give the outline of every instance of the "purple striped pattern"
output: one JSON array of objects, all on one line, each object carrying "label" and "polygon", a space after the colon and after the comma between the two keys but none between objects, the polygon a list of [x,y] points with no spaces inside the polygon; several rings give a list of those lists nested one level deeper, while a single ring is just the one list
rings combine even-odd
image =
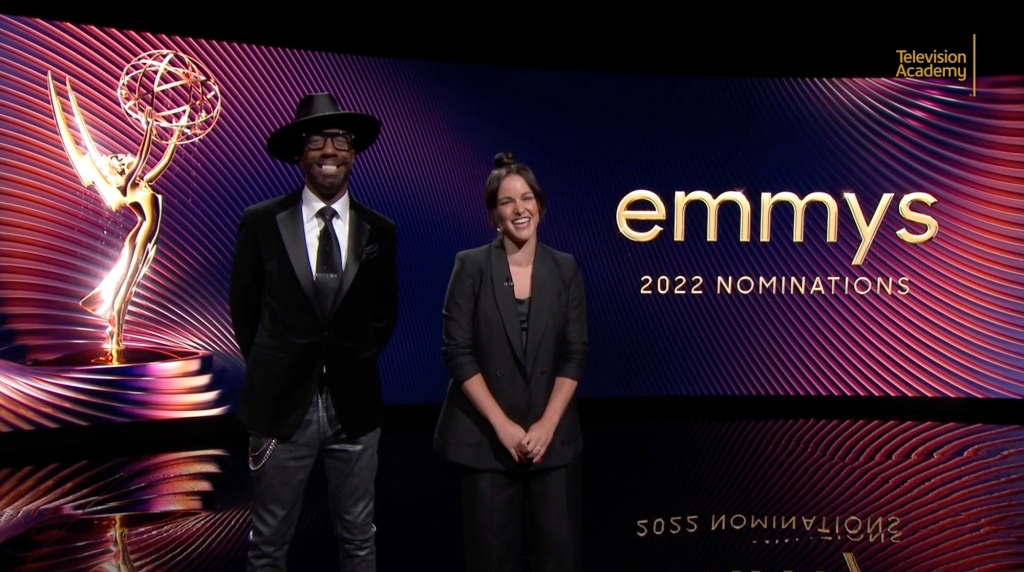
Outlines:
[{"label": "purple striped pattern", "polygon": [[[674,394],[721,395],[832,395],[1018,397],[1024,395],[1024,101],[1022,78],[984,78],[980,98],[969,98],[970,85],[895,79],[765,80],[746,82],[708,80],[707,90],[736,107],[739,123],[771,133],[776,149],[737,141],[737,163],[680,165],[679,172],[661,187],[651,186],[670,210],[661,236],[649,243],[634,243],[619,235],[598,242],[579,239],[571,250],[586,261],[585,276],[613,277],[619,284],[590,296],[592,332],[615,332],[591,363],[602,372],[594,395]],[[708,190],[713,196],[740,186],[752,205],[752,240],[745,244],[737,240],[738,209],[730,203],[720,209],[718,243],[704,242],[704,206],[688,206],[685,242],[672,242],[672,191]],[[840,210],[838,243],[825,243],[824,208],[814,204],[807,209],[804,243],[791,243],[792,209],[784,205],[773,210],[771,243],[759,243],[761,192],[806,194],[822,190],[835,198]],[[837,277],[850,280],[850,294],[737,294],[735,277],[800,277]],[[861,239],[841,193],[855,192],[868,219],[885,191],[896,194],[862,267],[850,265]],[[894,234],[902,227],[919,234],[923,228],[898,217],[898,200],[909,192],[928,192],[939,200],[933,207],[914,206],[938,220],[939,234],[928,243],[911,246]],[[639,295],[641,276],[703,276],[703,295]],[[876,280],[891,278],[908,277],[910,292],[905,296],[874,293]],[[716,276],[734,277],[733,294],[716,293]],[[870,295],[853,294],[853,280],[867,277],[873,286]],[[807,149],[794,159],[788,148]],[[632,223],[638,229],[650,228],[650,223]],[[716,149],[712,158],[728,154]]]},{"label": "purple striped pattern", "polygon": [[[114,92],[124,64],[152,49],[175,49],[203,63],[220,82],[224,107],[216,129],[197,143],[184,146],[156,187],[167,205],[158,253],[128,312],[126,343],[210,351],[217,363],[211,390],[222,390],[218,402],[195,410],[212,411],[232,403],[244,368],[232,338],[226,299],[235,223],[244,207],[297,187],[299,171],[265,156],[265,137],[292,117],[294,103],[306,92],[332,90],[344,107],[374,114],[385,125],[380,140],[358,159],[352,182],[354,197],[396,219],[400,234],[401,320],[381,363],[388,403],[440,401],[447,377],[439,358],[441,307],[453,253],[490,240],[480,193],[492,153],[509,149],[531,164],[551,194],[541,240],[575,255],[587,283],[592,358],[582,395],[833,395],[1009,397],[1024,396],[1024,152],[1024,82],[1019,78],[980,78],[978,99],[958,82],[875,79],[701,79],[603,76],[395,61],[181,38],[3,17],[0,57],[0,162],[0,358],[21,364],[101,343],[103,325],[77,306],[114,261],[132,216],[109,212],[92,190],[82,188],[61,149],[44,88],[46,71],[71,79],[100,149],[134,152],[139,135],[122,116]],[[733,206],[722,207],[718,243],[704,243],[702,206],[689,208],[685,243],[671,241],[671,224],[654,243],[634,244],[616,232],[612,213],[620,198],[635,188],[651,188],[670,204],[674,190],[745,191],[753,206],[752,243],[738,243]],[[909,277],[909,295],[714,295],[715,276]],[[825,244],[820,206],[809,207],[804,243],[792,244],[789,207],[776,208],[771,243],[758,243],[761,192],[830,193],[840,207],[839,242]],[[904,223],[895,210],[903,194],[918,191],[934,194],[939,203],[925,210],[939,221],[938,237],[923,245],[906,245],[893,235]],[[849,265],[860,241],[841,192],[855,192],[868,216],[884,192],[897,194],[863,266]],[[640,296],[640,275],[703,275],[704,296]]]}]

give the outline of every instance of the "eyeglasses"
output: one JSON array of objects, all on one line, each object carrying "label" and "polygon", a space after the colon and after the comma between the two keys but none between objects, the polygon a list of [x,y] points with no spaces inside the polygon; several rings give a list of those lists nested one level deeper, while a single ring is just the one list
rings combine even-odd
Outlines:
[{"label": "eyeglasses", "polygon": [[310,150],[319,150],[324,148],[327,140],[331,140],[334,149],[338,151],[345,152],[355,149],[352,142],[353,138],[351,134],[343,132],[320,132],[320,133],[305,134],[306,140],[305,147]]}]

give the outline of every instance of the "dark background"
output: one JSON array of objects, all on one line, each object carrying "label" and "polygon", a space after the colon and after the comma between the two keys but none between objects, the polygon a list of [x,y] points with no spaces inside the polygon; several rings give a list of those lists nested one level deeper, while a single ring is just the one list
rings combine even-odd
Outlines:
[{"label": "dark background", "polygon": [[512,4],[491,4],[466,10],[422,8],[315,3],[280,3],[269,8],[230,9],[153,3],[98,10],[92,5],[62,7],[25,5],[3,8],[4,13],[61,21],[225,41],[403,59],[564,70],[746,77],[890,77],[894,74],[897,49],[971,51],[971,34],[978,34],[978,75],[1015,75],[1023,72],[1019,30],[1001,30],[990,23],[1009,16],[998,12],[977,17],[971,14],[954,14],[956,26],[915,25],[914,10],[879,13],[867,24],[858,24],[848,10],[821,11],[821,15],[775,13],[759,26],[741,26],[736,23],[744,14],[686,10],[683,18],[673,11],[620,5],[610,11],[591,9],[564,14]]}]

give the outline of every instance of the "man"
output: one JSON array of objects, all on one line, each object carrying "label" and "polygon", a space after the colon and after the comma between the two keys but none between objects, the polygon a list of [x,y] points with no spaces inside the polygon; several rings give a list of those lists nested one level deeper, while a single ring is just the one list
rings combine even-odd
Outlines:
[{"label": "man", "polygon": [[249,570],[283,570],[309,472],[318,451],[322,451],[328,479],[330,511],[343,571],[375,570],[374,483],[382,402],[378,360],[394,328],[398,309],[395,223],[357,202],[348,191],[348,179],[356,157],[374,143],[380,131],[380,121],[369,115],[341,110],[331,93],[304,96],[298,105],[294,120],[271,134],[266,148],[272,157],[302,167],[306,187],[245,209],[239,226],[230,287],[230,309],[237,342],[247,365],[238,406],[239,416],[250,432],[249,459],[254,484]]}]

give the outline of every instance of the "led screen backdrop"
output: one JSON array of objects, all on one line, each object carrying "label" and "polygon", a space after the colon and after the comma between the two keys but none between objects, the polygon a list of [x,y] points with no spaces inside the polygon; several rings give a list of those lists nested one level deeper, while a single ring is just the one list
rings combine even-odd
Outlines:
[{"label": "led screen backdrop", "polygon": [[[577,257],[587,288],[591,362],[580,391],[583,396],[690,395],[809,395],[1019,397],[1024,393],[1024,78],[979,77],[975,98],[968,83],[952,79],[719,79],[553,72],[390,60],[244,45],[1,17],[0,33],[0,162],[0,430],[108,421],[222,414],[232,406],[244,368],[232,337],[226,295],[236,223],[245,206],[298,188],[301,173],[265,154],[266,136],[291,118],[298,98],[309,92],[331,90],[346,108],[375,114],[385,125],[380,140],[356,161],[351,188],[355,197],[394,219],[398,226],[402,307],[398,327],[382,360],[387,403],[440,402],[448,379],[440,358],[441,307],[455,252],[491,241],[481,190],[495,152],[510,151],[533,168],[548,196],[548,212],[539,229],[541,241]],[[146,191],[161,196],[159,238],[145,241],[132,231],[143,217],[127,208],[115,210],[97,185],[86,185],[68,153],[87,150],[82,122],[99,156],[141,155],[145,138],[153,139],[139,172],[160,174]],[[154,50],[171,50],[175,73],[193,75],[183,97],[165,101],[163,129],[149,135],[140,127],[139,78],[156,81],[143,59]],[[112,272],[131,276],[135,267],[149,270],[120,287],[132,294],[122,325],[127,358],[117,364],[86,359],[104,345],[118,296],[96,295]],[[169,124],[180,104],[192,107],[194,142],[179,142],[166,166]],[[137,261],[125,255],[129,239],[144,245]],[[61,140],[61,115],[72,143]]]}]

